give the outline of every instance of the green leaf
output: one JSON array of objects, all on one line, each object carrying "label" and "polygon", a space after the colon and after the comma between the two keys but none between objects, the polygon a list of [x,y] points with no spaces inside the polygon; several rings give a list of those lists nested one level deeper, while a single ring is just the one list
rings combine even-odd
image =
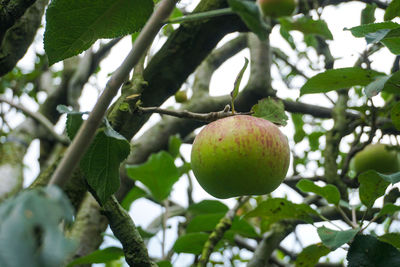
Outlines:
[{"label": "green leaf", "polygon": [[398,28],[399,29],[394,29],[387,33],[387,35],[381,41],[381,43],[387,47],[393,54],[398,55],[400,54],[400,29]]},{"label": "green leaf", "polygon": [[325,93],[334,90],[338,90],[352,87],[358,85],[365,86],[372,82],[378,76],[383,74],[378,72],[355,67],[349,68],[344,68],[328,70],[315,76],[311,78],[305,83],[301,89],[301,95],[315,93]]},{"label": "green leaf", "polygon": [[177,253],[189,253],[198,255],[201,254],[204,245],[207,240],[209,235],[206,233],[190,233],[181,236],[177,239],[173,247],[174,251]]},{"label": "green leaf", "polygon": [[98,198],[103,203],[113,194],[118,190],[120,184],[119,169],[121,162],[126,159],[130,152],[130,144],[125,138],[110,128],[106,128],[98,132],[88,150],[81,161],[80,165],[85,175],[85,178],[91,188],[95,191]]},{"label": "green leaf", "polygon": [[321,20],[314,20],[311,18],[303,16],[304,17],[297,18],[297,19],[285,17],[279,19],[281,26],[282,27],[283,27],[288,31],[296,30],[301,32],[305,35],[309,34],[318,35],[328,40],[333,40],[333,37],[325,21]]},{"label": "green leaf", "polygon": [[384,16],[384,20],[386,21],[391,20],[394,18],[399,16],[400,14],[400,0],[392,0],[387,8],[386,8]]},{"label": "green leaf", "polygon": [[174,163],[174,159],[168,152],[164,151],[160,151],[159,153],[153,154],[150,156],[146,163],[139,165],[127,165],[127,173],[131,179],[137,180],[143,183],[150,191],[153,197],[158,201],[162,201],[168,197],[171,191],[174,184],[179,178],[179,173],[177,168]]},{"label": "green leaf", "polygon": [[302,141],[306,135],[306,134],[303,128],[304,125],[303,116],[304,115],[300,114],[292,113],[291,115],[295,130],[294,139],[295,143],[298,143]]},{"label": "green leaf", "polygon": [[179,156],[179,152],[181,144],[182,144],[182,140],[180,139],[179,135],[173,135],[169,137],[169,139],[168,152],[173,156],[171,157],[175,158]]},{"label": "green leaf", "polygon": [[333,251],[340,247],[344,244],[349,242],[355,237],[359,230],[360,229],[353,229],[342,231],[337,231],[327,228],[324,226],[317,228],[317,232],[320,238],[324,245],[331,249]]},{"label": "green leaf", "polygon": [[391,76],[384,76],[380,76],[376,77],[376,79],[370,83],[365,87],[365,95],[369,98],[375,96],[383,90],[384,86]]},{"label": "green leaf", "polygon": [[193,204],[189,206],[188,211],[194,215],[212,213],[223,213],[225,214],[229,209],[226,205],[219,201],[215,200],[203,200],[203,201]]},{"label": "green leaf", "polygon": [[279,124],[284,126],[287,125],[288,116],[285,113],[283,101],[269,97],[264,99],[258,101],[258,103],[252,107],[253,116],[265,119],[271,121],[272,123]]},{"label": "green leaf", "polygon": [[312,151],[317,151],[319,148],[320,143],[319,140],[320,137],[324,136],[324,134],[326,133],[322,132],[315,131],[313,132],[307,136],[309,141],[310,149]]},{"label": "green leaf", "polygon": [[312,208],[305,204],[297,204],[293,203],[286,199],[280,198],[269,198],[259,204],[256,208],[245,215],[246,218],[253,217],[260,217],[263,219],[261,227],[262,233],[269,229],[270,225],[281,220],[288,219],[301,220],[309,223],[313,222],[312,216],[318,216],[317,212],[312,209]]},{"label": "green leaf", "polygon": [[383,208],[382,208],[378,214],[379,217],[386,215],[392,215],[400,210],[400,207],[396,205],[391,203],[386,203],[388,204],[385,204]]},{"label": "green leaf", "polygon": [[380,241],[388,243],[393,246],[397,248],[398,249],[400,249],[400,233],[387,233],[377,238],[380,240]]},{"label": "green leaf", "polygon": [[348,264],[349,267],[358,267],[363,266],[367,267],[384,266],[400,266],[400,252],[396,248],[389,244],[385,242],[379,241],[377,238],[370,235],[357,235],[354,240],[350,246],[347,256]]},{"label": "green leaf", "polygon": [[130,34],[140,30],[144,25],[153,10],[153,1],[149,0],[106,0],[86,1],[52,0],[49,5],[46,12],[46,27],[44,37],[44,47],[49,60],[50,65],[69,57],[77,55],[87,49],[97,40],[101,38],[114,38]]},{"label": "green leaf", "polygon": [[188,224],[186,229],[187,233],[200,232],[210,232],[213,230],[220,220],[220,219],[224,217],[225,213],[213,213],[211,214],[201,214],[194,217]]},{"label": "green leaf", "polygon": [[400,102],[398,102],[391,110],[391,119],[393,123],[397,130],[400,130]]},{"label": "green leaf", "polygon": [[365,37],[367,34],[374,33],[380,30],[389,30],[393,29],[400,28],[400,24],[399,24],[392,22],[384,22],[380,23],[373,23],[354,27],[349,29],[344,29],[346,30],[350,30],[354,37]]},{"label": "green leaf", "polygon": [[268,36],[269,30],[269,26],[265,24],[259,9],[256,3],[248,1],[234,0],[228,0],[228,3],[232,10],[237,13],[246,25],[251,31],[257,35],[260,40],[266,40]]},{"label": "green leaf", "polygon": [[381,178],[379,174],[376,171],[370,170],[369,171],[362,173],[358,176],[358,180],[360,184],[359,190],[359,194],[361,202],[369,208],[371,208],[376,200],[378,198],[384,195],[385,191],[389,184],[389,182]]},{"label": "green leaf", "polygon": [[67,113],[66,130],[67,134],[71,141],[73,139],[77,133],[80,127],[83,123],[82,115],[87,114],[89,113],[87,112],[82,112],[74,111],[68,108],[67,106],[63,105],[58,105],[57,107],[57,111],[62,114]]},{"label": "green leaf", "polygon": [[118,247],[107,247],[107,248],[99,250],[93,252],[88,255],[78,258],[74,260],[67,265],[67,267],[70,267],[81,264],[102,263],[106,263],[111,261],[116,260],[124,256],[124,253],[122,249]]},{"label": "green leaf", "polygon": [[23,191],[17,195],[2,202],[0,206],[0,248],[0,266],[35,266],[46,267],[63,266],[64,262],[75,249],[75,245],[73,241],[65,238],[60,227],[61,222],[71,223],[73,219],[73,209],[68,199],[58,187],[53,186]]},{"label": "green leaf", "polygon": [[163,260],[165,261],[161,261],[157,262],[158,267],[173,267],[173,266],[170,261],[169,261]]},{"label": "green leaf", "polygon": [[361,15],[361,23],[362,25],[367,24],[373,23],[375,20],[375,15],[376,7],[377,7],[375,3],[371,4],[373,5],[367,4],[366,4],[365,8],[362,10]]},{"label": "green leaf", "polygon": [[383,91],[386,92],[396,94],[396,93],[399,94],[400,92],[400,71],[396,71],[398,72],[393,73],[390,77],[386,82],[384,86]]},{"label": "green leaf", "polygon": [[340,200],[340,193],[336,186],[329,184],[325,186],[321,187],[317,185],[313,182],[304,178],[297,183],[296,187],[298,187],[301,191],[306,192],[311,192],[323,197],[330,203],[336,205],[338,205]]},{"label": "green leaf", "polygon": [[232,92],[230,93],[232,100],[232,110],[233,108],[233,104],[239,92],[239,89],[242,78],[244,73],[247,68],[249,61],[246,57],[244,65],[238,74],[235,80],[234,84],[234,88]]},{"label": "green leaf", "polygon": [[323,245],[319,243],[317,244],[313,244],[303,249],[301,253],[299,253],[296,259],[295,264],[296,267],[314,267],[318,262],[320,258],[326,255],[330,252],[330,249]]},{"label": "green leaf", "polygon": [[385,174],[377,173],[377,175],[386,181],[390,183],[394,184],[398,182],[400,182],[400,172],[398,172],[396,173],[387,175]]},{"label": "green leaf", "polygon": [[138,199],[143,197],[147,196],[147,192],[136,185],[128,192],[128,193],[124,198],[121,203],[121,205],[124,209],[129,210],[130,207],[133,202]]}]

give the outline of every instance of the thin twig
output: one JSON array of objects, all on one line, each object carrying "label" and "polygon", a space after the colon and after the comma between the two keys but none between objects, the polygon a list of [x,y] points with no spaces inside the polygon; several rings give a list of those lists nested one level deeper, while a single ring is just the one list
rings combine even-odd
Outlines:
[{"label": "thin twig", "polygon": [[240,113],[236,112],[236,113],[229,111],[229,106],[227,106],[224,110],[216,112],[204,113],[196,113],[185,110],[181,111],[175,110],[169,110],[156,107],[138,107],[138,111],[142,113],[157,113],[176,117],[181,118],[192,119],[204,122],[211,122],[219,119],[237,115],[251,115],[252,113],[253,112]]},{"label": "thin twig", "polygon": [[4,98],[0,97],[0,102],[3,102],[21,111],[26,115],[32,118],[43,126],[55,140],[65,145],[67,145],[71,142],[65,137],[60,135],[54,131],[54,125],[45,117],[40,113],[31,111],[25,107]]},{"label": "thin twig", "polygon": [[80,160],[87,150],[91,143],[95,135],[97,129],[101,123],[107,109],[123,82],[125,81],[133,67],[138,63],[143,54],[150,45],[160,29],[163,25],[163,21],[169,16],[176,4],[177,0],[163,0],[159,5],[147,22],[137,39],[134,43],[131,51],[118,69],[114,73],[109,80],[102,94],[98,100],[89,117],[80,128],[77,134],[54,173],[48,185],[56,184],[61,187],[67,182]]},{"label": "thin twig", "polygon": [[340,206],[337,206],[337,208],[339,212],[342,216],[345,222],[354,229],[358,228],[358,225],[353,223],[348,217],[344,211],[342,210]]}]

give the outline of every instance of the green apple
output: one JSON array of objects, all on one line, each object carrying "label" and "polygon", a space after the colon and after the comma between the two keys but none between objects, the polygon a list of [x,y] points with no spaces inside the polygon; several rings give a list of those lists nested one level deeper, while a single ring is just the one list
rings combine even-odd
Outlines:
[{"label": "green apple", "polygon": [[290,160],[290,151],[287,138],[279,129],[276,125],[266,120],[246,115],[238,115],[221,119],[208,124],[196,137],[192,146],[191,159],[192,169],[199,183],[205,191],[217,198],[226,198],[247,195],[260,195],[269,193],[276,189],[282,182],[287,173]]},{"label": "green apple", "polygon": [[296,8],[297,4],[297,0],[257,0],[257,4],[259,5],[261,11],[264,16],[269,16],[275,18],[283,16],[288,16],[292,15]]},{"label": "green apple", "polygon": [[186,91],[179,91],[175,93],[174,97],[176,102],[179,103],[183,103],[187,101],[188,100],[187,96]]},{"label": "green apple", "polygon": [[363,150],[357,153],[351,161],[350,165],[350,169],[359,174],[368,170],[374,170],[378,172],[386,174],[398,172],[400,170],[400,166],[398,156],[398,152],[394,149],[389,150],[389,146],[384,144],[372,144],[366,146]]}]

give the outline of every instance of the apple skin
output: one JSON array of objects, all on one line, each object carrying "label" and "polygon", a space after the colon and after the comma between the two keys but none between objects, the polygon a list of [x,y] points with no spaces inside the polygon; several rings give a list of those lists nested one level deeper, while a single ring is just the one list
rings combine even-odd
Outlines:
[{"label": "apple skin", "polygon": [[386,174],[394,173],[400,171],[400,166],[398,156],[398,152],[394,150],[388,150],[387,148],[388,146],[384,144],[372,144],[366,146],[363,150],[357,153],[351,161],[350,165],[350,169],[354,171],[358,174],[370,170],[374,170],[381,173]]},{"label": "apple skin", "polygon": [[215,121],[207,125],[196,137],[192,146],[191,159],[192,169],[199,183],[208,193],[217,198],[227,198],[246,195],[261,195],[269,193],[276,189],[282,182],[287,173],[290,161],[290,151],[287,138],[278,128],[277,126],[267,120],[246,115],[237,115]]},{"label": "apple skin", "polygon": [[284,16],[288,16],[292,15],[296,8],[297,4],[297,0],[257,0],[257,4],[259,5],[261,11],[264,16],[269,16],[275,18]]}]

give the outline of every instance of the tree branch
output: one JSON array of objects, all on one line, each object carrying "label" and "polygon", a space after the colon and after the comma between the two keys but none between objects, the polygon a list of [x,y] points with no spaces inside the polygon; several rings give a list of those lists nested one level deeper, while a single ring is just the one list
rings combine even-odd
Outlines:
[{"label": "tree branch", "polygon": [[130,216],[125,209],[122,208],[114,196],[113,196],[103,205],[103,211],[104,215],[108,218],[109,224],[115,236],[121,241],[125,255],[125,259],[129,266],[136,267],[147,267],[152,266],[156,267],[157,265],[151,261],[148,255],[147,249],[133,221]]},{"label": "tree branch", "polygon": [[41,114],[36,112],[33,112],[23,106],[6,99],[2,97],[0,97],[0,102],[6,103],[11,106],[21,111],[26,115],[32,118],[43,126],[50,135],[58,142],[62,144],[67,145],[70,143],[68,139],[64,136],[60,136],[59,134],[54,131],[54,125],[45,117]]},{"label": "tree branch", "polygon": [[68,148],[66,153],[53,175],[49,184],[55,184],[62,187],[70,177],[72,169],[74,170],[91,143],[109,105],[128,75],[131,70],[136,64],[151,43],[163,24],[162,23],[169,15],[175,6],[176,0],[163,0],[147,22],[137,39],[134,43],[131,51],[118,69],[113,74],[107,84],[105,89],[93,109],[88,118],[80,128],[76,136],[71,144]]}]

